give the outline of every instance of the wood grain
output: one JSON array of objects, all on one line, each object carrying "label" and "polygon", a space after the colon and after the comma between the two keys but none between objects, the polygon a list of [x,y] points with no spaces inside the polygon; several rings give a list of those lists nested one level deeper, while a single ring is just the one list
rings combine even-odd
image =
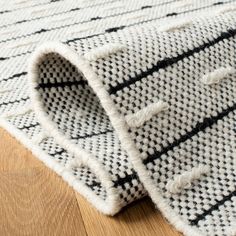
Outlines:
[{"label": "wood grain", "polygon": [[41,162],[37,159],[32,157],[31,153],[25,148],[17,141],[8,134],[7,132],[0,128],[0,171],[11,171],[28,168],[40,166],[42,166]]},{"label": "wood grain", "polygon": [[122,210],[117,216],[111,217],[105,216],[94,210],[92,206],[88,205],[82,197],[77,192],[76,196],[80,205],[81,214],[88,234],[92,236],[97,236],[100,231],[101,235],[110,236],[108,235],[117,236],[128,236],[132,235],[139,236],[175,236],[180,235],[169,225],[167,223],[152,203],[150,199],[146,198],[138,201],[134,203]]},{"label": "wood grain", "polygon": [[43,167],[41,168],[26,169],[12,173],[4,172],[0,174],[0,190],[0,201],[1,205],[0,212],[0,229],[1,235],[79,235],[83,236],[86,235],[85,229],[83,224],[74,193],[63,181],[52,173],[51,173]]},{"label": "wood grain", "polygon": [[54,235],[73,236],[134,236],[180,236],[166,221],[155,208],[150,199],[146,198],[134,203],[127,207],[115,217],[108,217],[101,214],[95,209],[79,194],[71,188],[58,176],[52,171],[46,167],[27,150],[6,132],[0,128],[0,220],[0,235],[13,236],[29,236],[33,235],[48,236]]}]

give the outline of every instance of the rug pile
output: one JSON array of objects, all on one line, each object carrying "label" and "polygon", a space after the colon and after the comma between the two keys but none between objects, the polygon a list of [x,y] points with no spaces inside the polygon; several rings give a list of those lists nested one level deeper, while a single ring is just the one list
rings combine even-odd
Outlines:
[{"label": "rug pile", "polygon": [[56,172],[87,199],[96,208],[104,214],[113,215],[130,203],[148,194],[167,220],[186,236],[214,235],[219,236],[236,236],[236,51],[236,2],[232,0],[203,0],[199,1],[183,0],[80,0],[17,0],[0,3],[0,124],[19,140],[50,168]]}]

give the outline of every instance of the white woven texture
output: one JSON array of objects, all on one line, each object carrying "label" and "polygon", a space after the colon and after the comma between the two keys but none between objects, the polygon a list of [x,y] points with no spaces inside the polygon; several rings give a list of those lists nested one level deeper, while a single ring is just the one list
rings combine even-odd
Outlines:
[{"label": "white woven texture", "polygon": [[0,124],[18,139],[49,167],[60,175],[100,211],[105,214],[114,215],[126,205],[148,194],[167,220],[185,235],[235,236],[236,214],[236,81],[235,77],[236,61],[236,1],[230,0],[158,0],[50,0],[27,0],[5,1],[1,0],[0,8]]}]

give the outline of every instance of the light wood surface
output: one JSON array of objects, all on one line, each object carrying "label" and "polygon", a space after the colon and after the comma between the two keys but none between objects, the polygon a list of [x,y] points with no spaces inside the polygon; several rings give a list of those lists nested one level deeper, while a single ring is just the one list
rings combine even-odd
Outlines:
[{"label": "light wood surface", "polygon": [[38,235],[43,236],[59,235],[68,236],[141,236],[181,236],[165,220],[154,206],[150,199],[146,198],[138,201],[127,207],[114,217],[110,217],[102,215],[87,202],[84,198],[65,183],[61,178],[33,156],[30,151],[25,148],[5,131],[0,128],[0,227],[0,236],[19,236],[23,235],[32,236]]}]

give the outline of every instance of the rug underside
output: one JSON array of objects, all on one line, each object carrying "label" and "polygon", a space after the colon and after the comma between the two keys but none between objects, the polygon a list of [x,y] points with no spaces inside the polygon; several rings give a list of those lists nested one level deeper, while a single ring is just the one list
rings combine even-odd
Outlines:
[{"label": "rug underside", "polygon": [[236,2],[232,0],[225,1],[205,0],[197,1],[157,0],[107,0],[85,1],[65,0],[53,1],[43,0],[37,1],[29,0],[1,3],[0,18],[0,62],[1,66],[0,91],[0,124],[27,147],[38,158],[57,173],[86,198],[96,209],[105,214],[114,215],[131,202],[148,195],[169,222],[185,235],[190,236],[214,235],[219,236],[236,236],[236,106],[235,102],[236,88]]}]

